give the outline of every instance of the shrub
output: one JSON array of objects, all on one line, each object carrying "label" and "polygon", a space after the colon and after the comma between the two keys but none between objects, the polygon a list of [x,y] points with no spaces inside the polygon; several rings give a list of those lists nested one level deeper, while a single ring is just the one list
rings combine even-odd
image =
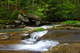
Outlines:
[{"label": "shrub", "polygon": [[46,29],[43,28],[36,28],[38,29],[34,29],[34,31],[42,31]]}]

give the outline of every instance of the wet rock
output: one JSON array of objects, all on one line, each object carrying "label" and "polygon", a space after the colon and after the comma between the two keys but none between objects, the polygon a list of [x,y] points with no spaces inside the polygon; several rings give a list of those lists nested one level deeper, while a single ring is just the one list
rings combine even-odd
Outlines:
[{"label": "wet rock", "polygon": [[57,30],[59,31],[55,30],[49,30],[51,31],[47,31],[49,32],[42,37],[50,39],[57,38],[70,36],[75,34],[76,33],[66,32],[68,31]]},{"label": "wet rock", "polygon": [[26,27],[23,29],[28,29],[26,30],[31,31],[37,28],[35,27]]},{"label": "wet rock", "polygon": [[9,35],[0,35],[0,40],[4,40],[9,39]]},{"label": "wet rock", "polygon": [[21,39],[22,40],[30,38],[29,34],[28,36],[22,36]]},{"label": "wet rock", "polygon": [[60,45],[65,45],[66,46],[70,44],[68,43],[64,43]]}]

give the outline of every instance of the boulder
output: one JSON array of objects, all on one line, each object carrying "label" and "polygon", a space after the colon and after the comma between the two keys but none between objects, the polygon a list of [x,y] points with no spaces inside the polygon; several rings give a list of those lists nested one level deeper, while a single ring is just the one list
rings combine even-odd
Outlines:
[{"label": "boulder", "polygon": [[20,21],[28,23],[29,21],[29,19],[20,14],[18,14],[18,18]]},{"label": "boulder", "polygon": [[22,14],[18,14],[18,20],[15,22],[20,23],[20,21],[27,25],[27,24],[32,25],[39,25],[41,20],[41,18],[36,15],[28,14],[30,15]]},{"label": "boulder", "polygon": [[32,23],[35,25],[39,25],[40,24],[41,18],[39,16],[31,14],[30,14],[28,15],[27,16],[27,17],[31,22]]},{"label": "boulder", "polygon": [[36,20],[41,20],[41,18],[36,15],[30,14],[26,16],[28,17],[26,18],[30,18]]},{"label": "boulder", "polygon": [[22,22],[19,20],[15,20],[13,21],[17,24],[20,24]]},{"label": "boulder", "polygon": [[35,27],[25,27],[25,29],[29,31],[32,31],[37,28]]}]

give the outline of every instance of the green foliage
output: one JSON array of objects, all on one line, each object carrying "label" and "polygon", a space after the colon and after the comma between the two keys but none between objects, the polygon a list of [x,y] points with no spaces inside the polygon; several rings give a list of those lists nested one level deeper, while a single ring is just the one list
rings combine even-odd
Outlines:
[{"label": "green foliage", "polygon": [[33,14],[37,15],[41,17],[44,17],[44,12],[43,14],[44,8],[40,8],[42,7],[37,5],[36,4],[35,9],[32,9],[32,8],[28,10],[27,14]]},{"label": "green foliage", "polygon": [[14,10],[11,15],[10,18],[12,19],[16,19],[17,18],[17,14],[20,12],[18,10]]},{"label": "green foliage", "polygon": [[80,22],[78,21],[64,21],[66,22],[62,22],[61,24],[66,25],[71,24],[75,24]]},{"label": "green foliage", "polygon": [[61,27],[57,27],[58,30],[63,29]]},{"label": "green foliage", "polygon": [[55,25],[52,25],[52,29],[55,29]]},{"label": "green foliage", "polygon": [[5,21],[2,20],[0,20],[0,24],[1,24]]},{"label": "green foliage", "polygon": [[0,3],[0,19],[5,20],[3,19],[7,20],[5,19],[11,20],[15,20],[17,18],[17,14],[20,13],[25,13],[23,12],[19,12],[24,9],[25,11],[26,9],[26,14],[32,14],[40,16],[41,18],[46,20],[50,22],[50,21],[54,22],[52,21],[59,21],[74,20],[80,20],[79,17],[80,19],[80,1],[79,0],[73,1],[75,0],[48,0],[50,1],[42,0],[28,0],[30,1],[24,0],[26,1],[22,0],[1,0]]},{"label": "green foliage", "polygon": [[80,21],[67,21],[60,23],[63,25],[69,25],[75,27],[80,27]]},{"label": "green foliage", "polygon": [[12,23],[13,23],[14,20],[0,20],[0,24]]},{"label": "green foliage", "polygon": [[28,31],[26,29],[22,29],[21,31]]},{"label": "green foliage", "polygon": [[46,29],[43,28],[36,28],[38,29],[34,29],[34,31],[42,31]]}]

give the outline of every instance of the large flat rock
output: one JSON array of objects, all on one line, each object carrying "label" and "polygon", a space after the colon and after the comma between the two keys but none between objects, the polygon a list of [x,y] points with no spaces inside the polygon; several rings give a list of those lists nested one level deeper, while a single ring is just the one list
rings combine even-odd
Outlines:
[{"label": "large flat rock", "polygon": [[80,42],[80,30],[50,30],[47,34],[43,36],[44,38],[49,39],[56,40],[60,42],[60,43],[69,42]]}]

